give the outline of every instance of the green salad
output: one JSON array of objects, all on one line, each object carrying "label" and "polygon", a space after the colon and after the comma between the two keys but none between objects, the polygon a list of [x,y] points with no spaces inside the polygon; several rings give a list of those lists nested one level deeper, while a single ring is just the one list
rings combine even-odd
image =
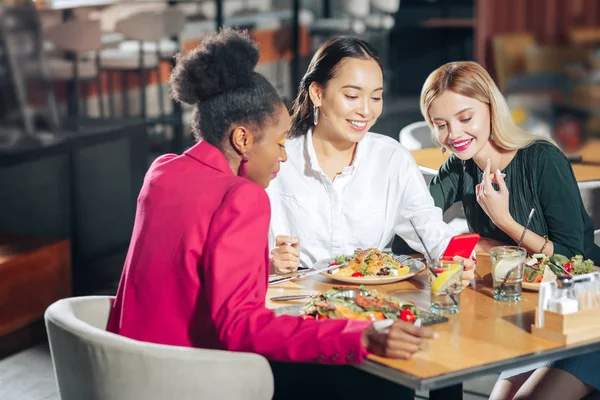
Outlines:
[{"label": "green salad", "polygon": [[533,254],[530,259],[526,262],[524,274],[524,281],[531,283],[538,283],[549,279],[544,279],[545,275],[551,277],[569,275],[579,275],[593,272],[594,263],[591,259],[584,260],[583,256],[579,255],[569,258],[563,255],[557,254],[549,257],[543,254]]}]

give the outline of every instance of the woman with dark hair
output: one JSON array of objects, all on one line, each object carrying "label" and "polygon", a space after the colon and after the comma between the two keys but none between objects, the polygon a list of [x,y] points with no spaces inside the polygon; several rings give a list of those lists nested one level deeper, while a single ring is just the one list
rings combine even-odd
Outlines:
[{"label": "woman with dark hair", "polygon": [[[300,85],[299,94],[294,105],[290,139],[285,143],[290,162],[282,166],[279,177],[268,189],[272,207],[272,219],[270,229],[270,244],[272,248],[271,268],[276,273],[286,273],[300,266],[309,267],[319,260],[334,256],[353,253],[356,248],[385,248],[397,233],[412,248],[424,254],[424,249],[410,222],[411,218],[433,257],[441,256],[455,232],[443,222],[441,210],[435,207],[422,175],[410,153],[395,140],[369,131],[381,114],[383,105],[383,73],[380,61],[373,48],[364,41],[349,37],[340,37],[329,40],[315,54]],[[465,260],[464,286],[474,278],[474,266],[471,260]]]},{"label": "woman with dark hair", "polygon": [[[254,71],[259,55],[256,45],[244,34],[231,30],[225,30],[205,38],[200,47],[177,59],[177,65],[171,76],[171,93],[177,100],[194,105],[193,131],[199,142],[181,155],[170,154],[159,157],[150,167],[140,194],[133,233],[121,280],[107,330],[137,340],[162,344],[259,353],[271,360],[276,380],[276,397],[291,398],[302,391],[296,383],[287,387],[283,383],[295,370],[283,362],[338,364],[361,363],[370,350],[389,357],[409,358],[434,332],[397,320],[388,332],[376,330],[371,322],[334,319],[326,321],[305,320],[300,317],[278,316],[265,307],[268,276],[268,229],[270,218],[270,206],[265,190],[287,158],[284,144],[290,122],[289,114],[272,85],[262,76]],[[330,377],[346,377],[375,380],[378,388],[389,387],[391,393],[398,393],[399,387],[376,378],[367,378],[355,369],[318,369],[313,365],[306,367],[307,374],[318,370]],[[330,382],[329,388],[337,392],[342,387],[352,390],[354,385]],[[312,383],[302,377],[307,391],[314,395]]]}]

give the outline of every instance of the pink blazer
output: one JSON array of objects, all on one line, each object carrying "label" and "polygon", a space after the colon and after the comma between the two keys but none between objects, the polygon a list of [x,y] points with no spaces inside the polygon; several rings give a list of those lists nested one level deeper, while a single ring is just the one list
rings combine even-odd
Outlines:
[{"label": "pink blazer", "polygon": [[270,221],[270,203],[264,189],[248,180],[235,175],[220,150],[203,141],[181,155],[165,155],[156,160],[149,169],[139,196],[133,234],[116,298],[107,329],[133,339],[161,344],[258,353],[275,361],[315,362],[333,364],[360,363],[367,354],[361,344],[361,334],[370,323],[363,321],[335,320],[313,321],[290,316],[277,317],[265,305],[269,268],[268,228]]}]

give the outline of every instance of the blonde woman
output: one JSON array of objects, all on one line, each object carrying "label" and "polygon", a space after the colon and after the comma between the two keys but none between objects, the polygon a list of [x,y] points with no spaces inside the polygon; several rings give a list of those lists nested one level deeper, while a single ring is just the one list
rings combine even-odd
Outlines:
[{"label": "blonde woman", "polygon": [[[584,207],[572,169],[566,157],[552,141],[524,132],[513,121],[504,98],[485,69],[475,62],[455,62],[444,65],[433,72],[427,79],[421,92],[421,112],[429,124],[443,152],[450,151],[451,155],[430,184],[430,190],[436,205],[444,211],[457,202],[462,202],[470,229],[483,237],[480,251],[500,243],[514,244],[519,240],[531,209],[537,209],[523,241],[523,246],[529,253],[562,254],[569,257],[579,254],[600,263],[600,250],[594,243],[592,222]],[[531,398],[556,399],[579,399],[600,386],[600,354],[595,353],[540,366],[530,366],[529,371],[507,371],[501,378],[494,389],[491,399]]]}]

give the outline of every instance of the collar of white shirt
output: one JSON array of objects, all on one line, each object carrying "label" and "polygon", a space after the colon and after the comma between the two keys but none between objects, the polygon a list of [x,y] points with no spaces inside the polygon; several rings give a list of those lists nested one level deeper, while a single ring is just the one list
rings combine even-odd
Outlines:
[{"label": "collar of white shirt", "polygon": [[[315,172],[320,172],[324,174],[318,162],[317,156],[314,147],[312,129],[310,128],[304,138],[304,151],[308,156],[308,160],[311,167]],[[352,165],[345,167],[342,171],[343,174],[353,174],[360,163],[366,148],[369,144],[370,136],[368,133],[361,141],[357,143],[356,150],[352,164]]]}]

